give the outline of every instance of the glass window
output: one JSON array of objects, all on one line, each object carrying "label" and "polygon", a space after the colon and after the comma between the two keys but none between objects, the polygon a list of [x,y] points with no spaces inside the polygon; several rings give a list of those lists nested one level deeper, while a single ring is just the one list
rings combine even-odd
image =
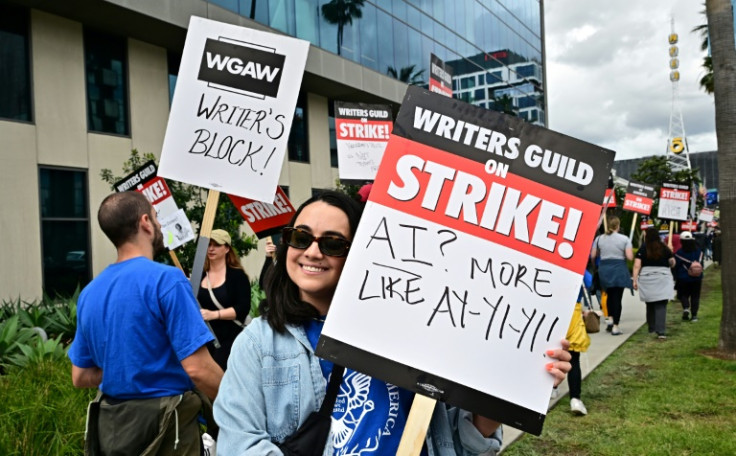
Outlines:
[{"label": "glass window", "polygon": [[328,102],[328,123],[329,129],[330,155],[330,161],[331,167],[338,167],[338,158],[336,136],[336,127],[334,109],[334,101],[330,99]]},{"label": "glass window", "polygon": [[477,101],[484,101],[485,99],[486,93],[485,89],[476,89],[474,93],[474,100]]},{"label": "glass window", "polygon": [[39,170],[43,266],[43,281],[44,291],[51,296],[71,296],[77,288],[85,286],[91,278],[89,247],[89,222],[87,192],[87,173],[83,171],[43,167]]},{"label": "glass window", "polygon": [[179,68],[181,61],[181,54],[170,51],[167,51],[168,76],[169,88],[169,97],[170,107],[173,100],[174,93],[178,76]]},{"label": "glass window", "polygon": [[289,155],[289,160],[298,162],[309,163],[309,155],[307,130],[306,105],[306,98],[302,92],[298,98],[287,146]]},{"label": "glass window", "polygon": [[29,54],[29,16],[27,10],[12,7],[5,5],[0,5],[0,118],[27,121],[32,121],[30,61]]},{"label": "glass window", "polygon": [[521,77],[525,77],[527,78],[536,76],[536,68],[534,64],[530,64],[526,65],[520,65],[515,68],[516,73]]},{"label": "glass window", "polygon": [[125,38],[113,36],[95,31],[85,30],[84,35],[86,83],[87,91],[88,127],[90,131],[125,135],[129,134],[127,83],[126,43]]},{"label": "glass window", "polygon": [[209,0],[210,2],[220,6],[231,11],[238,13],[243,14],[243,12],[239,11],[239,7],[238,0]]},{"label": "glass window", "polygon": [[378,35],[378,53],[379,61],[378,72],[386,74],[389,67],[395,67],[394,56],[393,33],[392,35],[393,26],[391,16],[380,10],[377,13],[377,30],[382,31]]},{"label": "glass window", "polygon": [[296,31],[296,27],[294,13],[294,0],[268,0],[270,26],[294,37]]},{"label": "glass window", "polygon": [[363,10],[363,16],[360,20],[361,24],[360,29],[361,34],[360,39],[361,48],[360,63],[365,66],[377,71],[381,71],[378,65],[378,51],[377,12],[375,6],[370,4],[366,4]]},{"label": "glass window", "polygon": [[313,45],[319,45],[319,36],[318,32],[319,28],[319,4],[318,0],[295,0],[295,14],[298,19],[296,22],[296,37],[310,41]]},{"label": "glass window", "polygon": [[469,77],[465,77],[461,79],[461,88],[464,89],[474,88],[475,86],[475,79],[474,75]]},{"label": "glass window", "polygon": [[530,96],[523,96],[525,97],[520,97],[518,100],[518,107],[521,108],[526,108],[536,106],[536,100],[534,97]]},{"label": "glass window", "polygon": [[498,83],[503,82],[502,72],[500,71],[492,71],[494,72],[490,72],[486,73],[486,83],[489,84],[494,84]]}]

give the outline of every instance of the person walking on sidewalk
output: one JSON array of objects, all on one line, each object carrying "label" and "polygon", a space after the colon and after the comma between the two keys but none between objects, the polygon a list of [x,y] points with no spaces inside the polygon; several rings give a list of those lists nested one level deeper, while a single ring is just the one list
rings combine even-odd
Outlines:
[{"label": "person walking on sidewalk", "polygon": [[632,282],[626,260],[633,260],[633,253],[632,244],[628,237],[618,232],[620,227],[620,218],[613,216],[608,219],[606,233],[598,236],[595,240],[591,253],[593,260],[600,254],[600,262],[598,268],[601,288],[606,292],[608,312],[613,320],[612,335],[619,335],[623,333],[619,327],[622,310],[622,301],[624,289],[632,287]]},{"label": "person walking on sidewalk", "polygon": [[698,314],[703,273],[695,276],[691,275],[692,271],[690,268],[694,261],[702,264],[703,258],[703,252],[699,249],[693,236],[690,232],[684,232],[680,235],[682,247],[675,254],[675,267],[674,267],[677,295],[681,302],[683,309],[683,314],[682,319],[685,321],[690,320],[694,322],[698,321]]},{"label": "person walking on sidewalk", "polygon": [[656,332],[659,339],[666,340],[666,315],[668,301],[674,297],[674,284],[671,269],[676,264],[672,252],[661,240],[658,229],[654,227],[646,229],[645,244],[638,250],[633,267],[633,283],[634,289],[639,291],[640,300],[647,304],[646,319],[648,327],[650,333]]},{"label": "person walking on sidewalk", "polygon": [[[584,290],[581,288],[572,318],[566,336],[570,343],[569,351],[571,356],[571,369],[567,377],[569,388],[571,413],[581,416],[587,415],[587,410],[581,399],[582,381],[582,374],[580,362],[581,353],[588,351],[591,341],[586,329],[583,319],[583,313],[582,306]],[[584,285],[587,289],[592,282],[592,275],[587,271],[584,272]],[[592,312],[592,309],[587,309],[586,312]]]}]

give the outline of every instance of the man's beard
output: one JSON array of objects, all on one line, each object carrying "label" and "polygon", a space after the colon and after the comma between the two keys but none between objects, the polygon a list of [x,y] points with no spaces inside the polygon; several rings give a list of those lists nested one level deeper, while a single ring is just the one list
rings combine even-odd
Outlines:
[{"label": "man's beard", "polygon": [[152,244],[154,257],[166,251],[166,246],[165,248],[163,235],[161,229],[157,227]]}]

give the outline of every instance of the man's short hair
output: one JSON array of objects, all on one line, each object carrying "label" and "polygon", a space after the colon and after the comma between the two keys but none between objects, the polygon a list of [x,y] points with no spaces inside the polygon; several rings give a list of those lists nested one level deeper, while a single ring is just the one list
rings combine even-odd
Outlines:
[{"label": "man's short hair", "polygon": [[100,227],[116,248],[133,239],[138,232],[140,219],[145,214],[152,215],[152,206],[148,200],[140,193],[133,191],[127,191],[120,193],[114,193],[106,197],[101,204],[98,213],[98,222]]}]

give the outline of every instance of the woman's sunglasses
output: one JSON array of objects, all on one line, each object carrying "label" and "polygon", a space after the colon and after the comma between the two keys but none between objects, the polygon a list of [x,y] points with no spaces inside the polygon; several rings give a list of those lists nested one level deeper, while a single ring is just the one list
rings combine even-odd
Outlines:
[{"label": "woman's sunglasses", "polygon": [[336,257],[342,257],[347,255],[351,242],[341,237],[333,235],[329,235],[318,237],[314,236],[309,232],[299,228],[289,227],[283,228],[282,243],[298,249],[307,249],[312,243],[316,241],[319,249],[324,255]]}]

